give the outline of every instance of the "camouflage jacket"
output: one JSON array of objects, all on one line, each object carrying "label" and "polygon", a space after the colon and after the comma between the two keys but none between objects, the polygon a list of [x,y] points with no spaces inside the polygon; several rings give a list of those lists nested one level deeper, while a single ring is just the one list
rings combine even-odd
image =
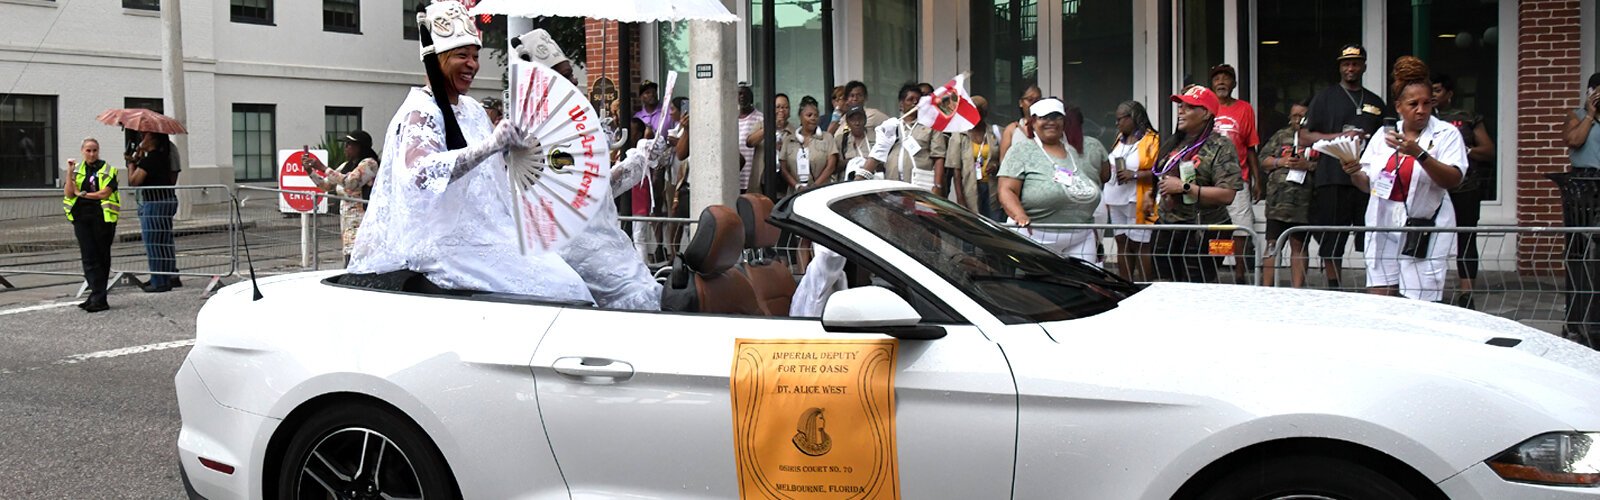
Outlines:
[{"label": "camouflage jacket", "polygon": [[[1460,184],[1448,191],[1452,193],[1461,193],[1488,190],[1491,186],[1495,166],[1493,162],[1485,162],[1469,159],[1468,169]],[[1464,110],[1438,110],[1437,117],[1457,128],[1461,135],[1464,147],[1469,150],[1477,145],[1476,141],[1475,130],[1478,125],[1484,121],[1484,117],[1468,113]]]},{"label": "camouflage jacket", "polygon": [[[1304,224],[1309,222],[1309,212],[1314,191],[1309,174],[1305,183],[1292,183],[1286,179],[1291,169],[1279,167],[1270,171],[1265,191],[1265,214],[1268,220]],[[1259,155],[1259,163],[1265,172],[1269,158],[1286,158],[1292,151],[1304,156],[1310,148],[1300,148],[1293,150],[1294,133],[1286,127],[1275,133],[1261,149]],[[1311,165],[1315,166],[1316,162],[1312,160]]]},{"label": "camouflage jacket", "polygon": [[[1240,164],[1235,148],[1230,140],[1218,133],[1213,133],[1191,158],[1183,161],[1196,161],[1194,186],[1199,186],[1224,188],[1238,191],[1243,188]],[[1183,203],[1183,195],[1168,195],[1164,199],[1159,218],[1160,222],[1166,224],[1229,224],[1230,219],[1226,205],[1208,206]],[[1180,175],[1181,167],[1175,164],[1166,175],[1176,177]],[[1158,160],[1163,168],[1174,153]]]}]

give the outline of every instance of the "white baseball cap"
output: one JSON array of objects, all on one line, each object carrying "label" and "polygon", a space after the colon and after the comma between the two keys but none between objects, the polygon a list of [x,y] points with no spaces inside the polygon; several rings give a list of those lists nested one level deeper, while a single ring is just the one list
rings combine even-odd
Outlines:
[{"label": "white baseball cap", "polygon": [[1065,114],[1065,104],[1059,99],[1051,97],[1042,99],[1034,103],[1029,109],[1031,115],[1037,117],[1045,117],[1051,114]]}]

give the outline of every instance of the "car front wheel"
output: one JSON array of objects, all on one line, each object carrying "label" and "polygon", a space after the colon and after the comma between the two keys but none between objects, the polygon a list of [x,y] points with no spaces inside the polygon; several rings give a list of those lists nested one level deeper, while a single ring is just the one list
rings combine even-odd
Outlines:
[{"label": "car front wheel", "polygon": [[1331,458],[1312,456],[1294,456],[1261,461],[1249,464],[1225,476],[1210,487],[1198,498],[1207,500],[1415,500],[1415,496],[1393,480],[1375,471],[1347,461]]},{"label": "car front wheel", "polygon": [[296,431],[288,446],[276,480],[280,499],[454,499],[460,496],[443,458],[429,439],[415,424],[387,409],[360,403],[328,408],[307,419]]}]

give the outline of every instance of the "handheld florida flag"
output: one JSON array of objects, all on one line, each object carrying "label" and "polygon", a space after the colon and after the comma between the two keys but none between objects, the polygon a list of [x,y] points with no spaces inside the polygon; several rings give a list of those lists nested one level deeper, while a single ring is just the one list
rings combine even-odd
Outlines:
[{"label": "handheld florida flag", "polygon": [[935,88],[932,95],[923,97],[918,103],[918,122],[939,131],[949,133],[970,131],[980,119],[978,110],[972,102],[965,85],[967,74],[963,73],[955,77],[943,86]]}]

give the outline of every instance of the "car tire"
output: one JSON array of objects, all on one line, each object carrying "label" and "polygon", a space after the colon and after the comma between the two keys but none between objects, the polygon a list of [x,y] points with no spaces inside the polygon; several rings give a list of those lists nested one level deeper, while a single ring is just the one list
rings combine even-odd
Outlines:
[{"label": "car tire", "polygon": [[1225,475],[1199,496],[1199,500],[1324,500],[1415,500],[1415,496],[1394,480],[1363,466],[1340,459],[1314,456],[1293,456],[1254,462]]},{"label": "car tire", "polygon": [[392,410],[365,403],[350,403],[324,409],[306,419],[295,431],[285,450],[275,481],[279,499],[332,498],[377,498],[379,493],[399,498],[460,499],[461,495],[447,464],[433,443],[417,425]]}]

